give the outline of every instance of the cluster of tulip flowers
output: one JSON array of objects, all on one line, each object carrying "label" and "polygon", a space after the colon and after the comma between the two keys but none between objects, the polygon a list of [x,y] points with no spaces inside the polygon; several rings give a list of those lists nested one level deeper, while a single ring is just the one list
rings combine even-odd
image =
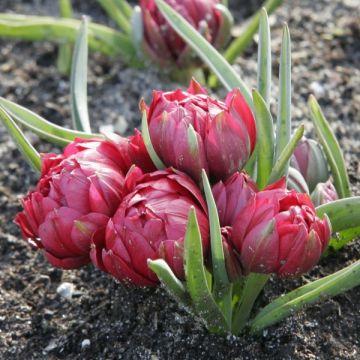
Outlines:
[{"label": "cluster of tulip flowers", "polygon": [[[321,143],[303,137],[304,127],[300,126],[291,138],[290,95],[290,36],[285,25],[281,55],[279,114],[275,133],[269,107],[270,83],[269,64],[271,60],[267,11],[261,13],[259,35],[259,87],[250,94],[245,85],[224,58],[184,19],[162,0],[156,0],[159,10],[173,28],[209,66],[229,90],[223,102],[215,99],[193,78],[187,90],[154,91],[150,105],[141,100],[142,128],[126,138],[114,133],[91,134],[82,69],[87,56],[87,23],[80,29],[74,53],[71,102],[76,131],[54,125],[13,102],[0,98],[0,117],[31,165],[41,174],[35,188],[22,201],[23,210],[15,218],[25,239],[37,249],[41,250],[52,265],[65,269],[78,268],[90,263],[128,286],[155,286],[162,283],[177,300],[202,319],[211,332],[240,334],[248,325],[252,331],[258,331],[280,320],[295,310],[324,296],[333,296],[360,284],[359,261],[333,274],[303,286],[275,300],[250,319],[254,303],[270,276],[285,277],[299,276],[311,270],[328,248],[338,249],[359,234],[360,223],[356,213],[360,206],[360,198],[350,196],[350,186],[340,148],[315,99],[309,101],[313,120]],[[61,154],[50,153],[39,155],[21,132],[19,125],[23,125],[46,140],[66,146]]]}]

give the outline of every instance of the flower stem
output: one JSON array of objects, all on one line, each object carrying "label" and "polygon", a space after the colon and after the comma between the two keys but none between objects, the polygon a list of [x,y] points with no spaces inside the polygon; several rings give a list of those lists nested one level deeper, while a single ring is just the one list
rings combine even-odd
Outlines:
[{"label": "flower stem", "polygon": [[266,274],[250,273],[246,278],[244,287],[242,292],[242,296],[238,305],[234,313],[232,325],[232,332],[236,335],[240,333],[245,327],[249,317],[255,301],[258,296],[269,278],[269,275]]}]

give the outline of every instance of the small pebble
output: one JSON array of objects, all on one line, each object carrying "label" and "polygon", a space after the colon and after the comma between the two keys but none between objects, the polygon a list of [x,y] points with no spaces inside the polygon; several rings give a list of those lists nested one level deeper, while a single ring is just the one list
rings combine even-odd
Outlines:
[{"label": "small pebble", "polygon": [[84,339],[81,344],[81,349],[83,350],[89,347],[91,343],[89,339]]},{"label": "small pebble", "polygon": [[73,284],[72,283],[64,282],[58,286],[58,287],[56,291],[60,296],[68,300],[71,300],[74,293],[75,288]]}]

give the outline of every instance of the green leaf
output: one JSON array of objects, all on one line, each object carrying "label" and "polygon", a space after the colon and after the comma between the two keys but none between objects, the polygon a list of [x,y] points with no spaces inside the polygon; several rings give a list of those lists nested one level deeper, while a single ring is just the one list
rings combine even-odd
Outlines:
[{"label": "green leaf", "polygon": [[161,170],[167,168],[157,154],[152,144],[149,131],[147,117],[146,111],[143,111],[142,118],[142,135],[144,142],[145,145],[150,157],[157,169]]},{"label": "green leaf", "polygon": [[164,284],[166,288],[177,300],[185,305],[190,305],[190,300],[185,288],[181,281],[177,278],[167,263],[163,259],[151,260],[149,258],[148,263],[149,268],[157,275],[160,281]]},{"label": "green leaf", "polygon": [[65,128],[52,123],[48,121],[31,111],[15,103],[1,97],[0,98],[0,104],[11,116],[16,122],[24,126],[40,137],[56,145],[64,146],[70,143],[76,138],[84,138],[103,137],[99,134],[91,134]]},{"label": "green leaf", "polygon": [[[72,51],[72,45],[65,41],[64,43],[59,45],[57,60],[57,67],[60,73],[66,75],[70,74],[71,69]],[[73,14],[72,6],[70,0],[59,0],[59,8],[61,17],[66,18],[72,18]]]},{"label": "green leaf", "polygon": [[224,253],[223,248],[221,231],[217,208],[212,192],[210,184],[205,170],[202,170],[202,179],[209,215],[210,234],[211,244],[212,265],[214,280],[213,292],[215,300],[219,305],[230,326],[231,326],[231,313],[232,309],[231,304],[231,286],[226,269]]},{"label": "green leaf", "polygon": [[[255,34],[259,30],[260,17],[262,9],[260,9],[252,18],[246,28],[244,32],[232,42],[226,51],[224,57],[231,63],[233,63],[239,55],[243,53],[245,49],[249,46]],[[279,6],[282,4],[283,0],[267,0],[263,5],[264,9],[270,14]]]},{"label": "green leaf", "polygon": [[356,261],[355,263],[333,274],[303,286],[278,298],[259,312],[251,324],[251,328],[252,332],[257,332],[277,322],[299,310],[306,305],[311,304],[326,297],[332,297],[345,292],[355,287],[360,285],[360,261]]},{"label": "green leaf", "polygon": [[280,155],[276,161],[271,173],[269,183],[273,183],[279,179],[283,176],[287,176],[288,163],[298,143],[302,137],[304,132],[304,126],[305,125],[301,124],[285,147]]},{"label": "green leaf", "polygon": [[269,107],[269,103],[271,88],[271,75],[272,71],[271,56],[271,43],[270,30],[267,13],[264,7],[260,14],[259,36],[258,53],[258,75],[257,82],[258,90],[260,94],[264,100],[267,107]]},{"label": "green leaf", "polygon": [[253,90],[253,96],[257,133],[257,183],[260,190],[267,185],[273,167],[274,155],[274,138],[273,119],[265,101],[258,91]]},{"label": "green leaf", "polygon": [[71,110],[73,123],[76,130],[87,132],[91,132],[91,130],[88,112],[87,95],[87,76],[88,54],[88,35],[87,37],[88,29],[88,21],[86,17],[83,17],[82,23],[79,29],[78,35],[75,43],[73,57],[70,83],[71,89],[70,88]]},{"label": "green leaf", "polygon": [[98,2],[105,11],[110,18],[116,23],[121,30],[128,34],[132,33],[131,32],[131,28],[128,15],[127,15],[121,11],[121,10],[118,6],[115,0],[97,0]]},{"label": "green leaf", "polygon": [[341,231],[336,233],[331,239],[328,247],[336,251],[340,249],[350,242],[359,237],[360,237],[360,226],[356,227],[355,227],[344,230]]},{"label": "green leaf", "polygon": [[125,0],[114,0],[115,3],[118,8],[127,18],[131,18],[133,9],[131,5]]},{"label": "green leaf", "polygon": [[252,107],[252,99],[249,91],[245,84],[231,66],[211,44],[186,21],[185,19],[162,0],[155,0],[156,3],[161,12],[173,28],[184,40],[211,69],[219,78],[227,89],[230,90],[234,88],[239,88],[250,107]]},{"label": "green leaf", "polygon": [[340,146],[329,124],[325,118],[318,103],[313,95],[310,95],[308,103],[310,108],[311,116],[312,117],[317,135],[327,157],[334,180],[335,187],[340,198],[345,198],[351,196],[350,185],[345,163]]},{"label": "green leaf", "polygon": [[215,301],[211,293],[208,283],[204,265],[204,256],[202,246],[201,235],[198,223],[196,217],[195,209],[192,207],[189,213],[188,223],[186,232],[184,245],[185,259],[185,273],[187,289],[190,295],[195,309],[197,313],[205,322],[210,331],[221,333],[225,333],[230,329],[223,315]]},{"label": "green leaf", "polygon": [[[47,40],[61,42],[67,41],[74,42],[76,38],[81,21],[75,19],[71,19],[47,17],[0,13],[0,37],[3,37],[34,41]],[[125,61],[137,66],[141,64],[136,59],[136,53],[130,37],[109,27],[94,23],[90,23],[88,35],[89,46],[91,50],[100,52],[109,56],[119,56]]]},{"label": "green leaf", "polygon": [[268,280],[270,276],[267,274],[250,273],[246,278],[244,286],[241,293],[240,299],[235,311],[232,326],[232,332],[237,335],[243,330],[246,325],[252,309],[257,298]]},{"label": "green leaf", "polygon": [[291,128],[291,46],[289,29],[285,23],[283,30],[280,64],[279,74],[279,90],[280,92],[278,108],[278,113],[276,131],[276,137],[275,158],[278,159],[290,140]]},{"label": "green leaf", "polygon": [[[230,63],[234,63],[237,57],[238,57],[245,51],[252,41],[255,34],[258,31],[262,9],[259,9],[250,20],[244,30],[242,34],[233,41],[228,47],[225,52],[224,56],[226,60]],[[263,8],[270,14],[274,11],[282,4],[283,0],[268,0],[263,3]],[[212,87],[216,87],[217,83],[217,79],[212,75],[209,80],[209,85]]]},{"label": "green leaf", "polygon": [[11,136],[17,145],[18,149],[21,151],[29,165],[37,172],[40,172],[41,166],[41,161],[39,153],[36,150],[30,143],[17,125],[14,121],[5,110],[4,108],[0,106],[0,118],[2,122],[5,126],[9,132]]},{"label": "green leaf", "polygon": [[331,223],[333,232],[338,232],[352,228],[360,227],[360,196],[355,197],[346,198],[334,201],[320,206],[316,208],[317,215],[321,218],[326,214],[329,218]]}]

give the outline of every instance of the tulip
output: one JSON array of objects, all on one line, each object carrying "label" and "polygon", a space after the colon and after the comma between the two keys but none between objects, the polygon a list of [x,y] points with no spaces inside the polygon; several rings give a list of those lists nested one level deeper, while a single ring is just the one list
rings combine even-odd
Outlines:
[{"label": "tulip", "polygon": [[251,197],[253,197],[258,190],[256,184],[246,173],[241,172],[237,172],[224,182],[221,181],[214,185],[212,189],[213,195],[217,206],[220,223],[221,226],[231,226],[237,217],[247,205]]},{"label": "tulip", "polygon": [[137,161],[146,165],[152,164],[149,157],[145,151],[142,161],[140,155],[145,148],[139,147],[139,133],[127,140],[113,136],[113,140],[91,139],[92,140],[77,139],[66,147],[62,155],[50,154],[42,155],[42,167],[40,179],[34,191],[30,192],[22,202],[23,210],[16,217],[15,221],[20,227],[24,238],[37,248],[41,248],[50,262],[55,266],[67,269],[79,267],[89,262],[90,243],[93,236],[105,228],[109,219],[115,212],[121,200],[131,185],[125,178],[125,173],[131,165],[127,155],[132,154],[137,157]]},{"label": "tulip", "polygon": [[301,173],[305,179],[311,193],[314,190],[317,184],[321,182],[325,182],[329,177],[329,173],[327,161],[324,154],[322,149],[318,143],[314,140],[308,139],[304,137],[299,143],[295,150],[291,161],[291,165]]},{"label": "tulip", "polygon": [[309,193],[309,189],[307,184],[306,181],[301,173],[296,169],[292,167],[289,167],[287,182],[287,188],[296,190],[297,192],[310,194]]},{"label": "tulip", "polygon": [[311,198],[315,206],[319,206],[336,200],[338,199],[338,195],[334,186],[330,180],[326,181],[328,182],[316,184],[317,185],[311,195]]},{"label": "tulip", "polygon": [[[161,65],[173,65],[174,61],[179,66],[187,65],[194,61],[190,49],[183,40],[168,23],[160,12],[156,5],[154,0],[141,0],[140,4],[143,34],[141,34],[143,50],[151,59]],[[183,0],[179,1],[169,0],[165,1],[177,11],[196,29],[211,43],[218,48],[226,44],[230,37],[230,31],[233,20],[228,10],[221,5],[219,0]],[[138,30],[134,29],[135,33]]]},{"label": "tulip", "polygon": [[256,138],[256,130],[254,117],[249,107],[238,89],[233,90],[227,95],[225,102],[219,101],[207,95],[205,90],[196,81],[192,79],[189,89],[185,92],[179,89],[171,92],[154,91],[150,107],[146,106],[143,101],[140,105],[141,109],[147,112],[150,136],[154,149],[165,165],[174,167],[186,173],[199,182],[201,178],[201,172],[203,167],[214,181],[225,180],[235,172],[242,169],[254,150]]},{"label": "tulip", "polygon": [[298,193],[293,190],[289,191],[280,187],[257,192],[237,218],[233,224],[231,242],[239,254],[242,267],[245,273],[253,272],[266,274],[274,273],[280,276],[295,276],[309,271],[317,262],[328,244],[331,232],[330,222],[326,216],[321,220],[316,215],[314,206],[307,194]]},{"label": "tulip", "polygon": [[108,223],[104,242],[102,237],[94,238],[91,253],[92,262],[101,269],[107,271],[120,281],[141,286],[149,286],[157,284],[158,280],[156,276],[147,266],[147,259],[164,259],[169,265],[177,277],[184,279],[183,254],[183,243],[186,229],[189,210],[194,206],[201,233],[204,251],[206,255],[209,241],[209,228],[206,205],[198,188],[189,177],[180,172],[169,169],[146,174],[138,180],[132,192],[124,198],[115,214]]}]

